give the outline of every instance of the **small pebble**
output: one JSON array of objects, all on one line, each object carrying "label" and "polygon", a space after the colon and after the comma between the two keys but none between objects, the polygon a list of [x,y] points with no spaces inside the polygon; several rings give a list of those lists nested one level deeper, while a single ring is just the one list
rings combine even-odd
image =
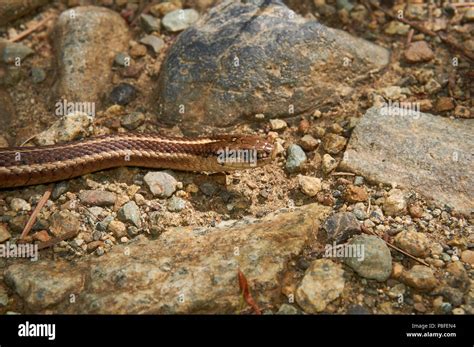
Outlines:
[{"label": "small pebble", "polygon": [[306,151],[312,151],[317,148],[320,142],[320,140],[315,139],[313,136],[309,135],[304,135],[301,139],[299,143],[302,148]]},{"label": "small pebble", "polygon": [[154,16],[146,14],[141,14],[140,17],[141,25],[145,32],[149,33],[154,32],[159,32],[161,27],[161,22],[159,18],[155,18]]},{"label": "small pebble", "polygon": [[144,123],[145,119],[145,115],[141,112],[132,112],[123,116],[121,120],[121,125],[125,128],[129,130],[133,130],[137,128]]},{"label": "small pebble", "polygon": [[186,202],[184,199],[174,196],[169,199],[167,209],[171,212],[178,212],[183,210],[186,206]]},{"label": "small pebble", "polygon": [[328,174],[336,168],[338,164],[336,160],[331,156],[328,154],[324,154],[322,160],[322,171],[326,174]]},{"label": "small pebble", "polygon": [[168,13],[162,18],[162,23],[165,29],[171,32],[176,32],[184,30],[196,22],[199,18],[199,14],[196,10],[192,9],[180,9]]},{"label": "small pebble", "polygon": [[10,64],[15,63],[17,58],[19,58],[22,64],[25,58],[35,53],[32,49],[22,44],[18,43],[13,43],[3,39],[0,39],[0,44],[4,44],[4,46],[1,53],[1,57],[4,63]]},{"label": "small pebble", "polygon": [[280,119],[271,119],[270,122],[271,129],[275,131],[282,130],[286,128],[287,127],[287,123],[284,120]]},{"label": "small pebble", "polygon": [[165,198],[169,197],[177,190],[178,181],[171,175],[169,171],[161,171],[157,172],[148,172],[144,177],[144,181],[147,185],[154,196]]},{"label": "small pebble", "polygon": [[292,173],[298,171],[304,162],[306,162],[307,158],[306,154],[305,153],[301,147],[295,144],[293,144],[288,147],[287,154],[286,168],[288,172]]},{"label": "small pebble", "polygon": [[31,70],[31,74],[33,83],[38,84],[42,82],[46,79],[46,72],[44,69],[40,68],[33,67]]},{"label": "small pebble", "polygon": [[306,195],[312,197],[316,195],[320,190],[321,192],[321,179],[314,177],[299,175],[298,176],[298,180],[299,186],[302,192]]},{"label": "small pebble", "polygon": [[140,40],[140,43],[151,47],[156,54],[157,54],[162,50],[165,45],[165,42],[161,38],[154,35],[147,35]]},{"label": "small pebble", "polygon": [[139,207],[137,205],[134,201],[130,201],[121,207],[117,214],[118,218],[122,221],[127,223],[131,223],[138,228],[140,228],[142,223],[141,224],[141,219]]},{"label": "small pebble", "polygon": [[99,190],[84,190],[79,193],[79,199],[83,204],[93,206],[109,206],[114,205],[117,199],[117,195],[111,192]]},{"label": "small pebble", "polygon": [[119,65],[124,67],[130,65],[130,58],[127,53],[122,52],[118,52],[120,53],[117,53],[114,60],[115,64]]},{"label": "small pebble", "polygon": [[364,183],[364,178],[361,176],[355,176],[354,181],[354,185],[359,186],[363,185]]},{"label": "small pebble", "polygon": [[123,222],[115,220],[111,220],[107,227],[108,231],[113,233],[114,237],[119,239],[127,235],[127,230],[126,226]]},{"label": "small pebble", "polygon": [[137,94],[137,89],[133,86],[127,83],[120,83],[120,84],[115,87],[114,87],[109,96],[110,101],[114,104],[122,105],[123,106],[128,104],[136,98]]},{"label": "small pebble", "polygon": [[29,211],[31,210],[31,206],[28,202],[23,199],[19,198],[13,198],[10,203],[10,205],[11,209],[15,212],[24,211]]},{"label": "small pebble", "polygon": [[332,154],[336,154],[342,151],[347,143],[347,139],[339,135],[332,133],[325,135],[322,141],[324,149],[329,153]]}]

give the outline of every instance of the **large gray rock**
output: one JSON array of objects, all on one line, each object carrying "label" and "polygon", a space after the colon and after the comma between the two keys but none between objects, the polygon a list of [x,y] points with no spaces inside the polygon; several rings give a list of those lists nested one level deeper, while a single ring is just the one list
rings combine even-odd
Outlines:
[{"label": "large gray rock", "polygon": [[98,103],[101,97],[105,92],[111,78],[113,61],[117,53],[127,50],[130,36],[126,22],[118,13],[102,7],[90,6],[83,6],[70,9],[61,13],[55,26],[54,40],[58,70],[58,78],[54,86],[55,99],[65,99],[69,102]]},{"label": "large gray rock", "polygon": [[389,53],[386,49],[350,35],[343,31],[328,28],[313,20],[307,20],[295,13],[278,1],[266,1],[260,8],[251,1],[233,1],[226,1],[210,10],[208,14],[181,34],[169,51],[161,69],[157,89],[157,97],[161,119],[171,125],[179,124],[184,131],[190,133],[203,131],[208,126],[223,127],[255,119],[253,115],[261,113],[274,117],[287,117],[295,114],[308,114],[327,102],[334,102],[349,81],[364,75],[371,70],[383,68],[389,62]]},{"label": "large gray rock", "polygon": [[[7,283],[25,303],[28,311],[41,313],[45,308],[54,313],[101,313],[105,314],[174,313],[238,313],[242,305],[237,275],[239,269],[245,274],[255,301],[262,306],[281,299],[281,281],[290,259],[300,254],[312,237],[314,230],[329,212],[329,208],[316,204],[311,204],[295,210],[273,213],[260,220],[229,221],[212,228],[174,228],[163,233],[157,240],[141,239],[122,246],[117,246],[109,253],[99,258],[92,258],[77,264],[67,262],[49,261],[17,263],[6,268],[5,277]],[[70,295],[74,293],[75,303],[71,304]]]},{"label": "large gray rock", "polygon": [[474,144],[474,120],[466,119],[450,119],[423,113],[414,113],[410,115],[402,115],[401,110],[386,107],[381,109],[373,108],[368,110],[354,130],[340,166],[342,170],[348,170],[364,176],[370,180],[389,184],[394,183],[402,187],[414,190],[440,204],[448,204],[460,212],[467,214],[474,210],[474,161],[472,155]]}]

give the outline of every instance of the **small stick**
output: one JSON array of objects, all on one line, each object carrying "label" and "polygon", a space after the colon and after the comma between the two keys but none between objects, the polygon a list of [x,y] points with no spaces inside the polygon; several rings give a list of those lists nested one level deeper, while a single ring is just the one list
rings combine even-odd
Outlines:
[{"label": "small stick", "polygon": [[411,43],[413,38],[414,33],[414,29],[410,29],[410,31],[408,32],[406,44],[407,48]]},{"label": "small stick", "polygon": [[24,141],[20,146],[21,147],[23,147],[25,145],[37,136],[36,134],[34,135],[33,135]]},{"label": "small stick", "polygon": [[455,7],[474,7],[474,2],[470,2],[468,3],[453,3],[449,4],[450,6]]},{"label": "small stick", "polygon": [[37,30],[49,21],[49,20],[53,18],[53,15],[49,15],[35,25],[28,29],[27,29],[18,35],[8,40],[11,42],[15,42],[20,40],[27,36],[33,32]]},{"label": "small stick", "polygon": [[22,232],[20,237],[20,241],[26,237],[36,221],[37,216],[41,210],[44,205],[51,195],[54,185],[55,184],[50,184],[35,208],[29,219]]},{"label": "small stick", "polygon": [[346,172],[334,172],[330,174],[332,175],[330,176],[355,176],[355,174],[354,173]]},{"label": "small stick", "polygon": [[[387,241],[382,238],[381,238],[388,246],[410,258],[428,267],[430,267],[430,265],[424,261],[399,248]],[[362,229],[364,233],[376,236],[380,238],[376,233],[370,231],[366,228],[363,226],[362,225]]]},{"label": "small stick", "polygon": [[366,214],[369,215],[370,215],[371,203],[371,197],[369,194],[368,199],[368,206]]}]

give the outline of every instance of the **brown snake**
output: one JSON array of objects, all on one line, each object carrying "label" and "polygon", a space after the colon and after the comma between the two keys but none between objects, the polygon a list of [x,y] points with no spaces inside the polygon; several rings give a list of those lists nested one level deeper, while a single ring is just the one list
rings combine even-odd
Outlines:
[{"label": "brown snake", "polygon": [[250,168],[267,164],[274,158],[275,154],[272,141],[255,136],[221,135],[206,137],[189,138],[167,137],[156,134],[122,133],[91,138],[80,141],[54,145],[33,147],[22,147],[0,148],[0,188],[7,188],[53,182],[63,180],[106,169],[123,166],[133,166],[153,168],[162,168],[186,171],[200,171],[219,172]]}]

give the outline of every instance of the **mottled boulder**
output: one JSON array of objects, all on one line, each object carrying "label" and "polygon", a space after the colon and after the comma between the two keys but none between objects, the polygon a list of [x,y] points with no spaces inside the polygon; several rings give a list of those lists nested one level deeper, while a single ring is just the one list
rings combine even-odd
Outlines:
[{"label": "mottled boulder", "polygon": [[474,162],[472,155],[474,144],[474,121],[469,119],[450,119],[419,112],[403,112],[400,108],[370,108],[360,121],[353,132],[340,166],[341,170],[348,170],[364,176],[371,181],[390,184],[395,183],[401,187],[412,189],[442,205],[447,204],[462,213],[469,214],[474,210]]},{"label": "mottled boulder", "polygon": [[[166,231],[156,240],[140,238],[126,245],[114,247],[110,252],[99,258],[91,258],[76,265],[72,263],[45,260],[38,263],[27,262],[12,265],[6,268],[5,276],[7,283],[24,301],[31,312],[40,312],[47,307],[49,312],[58,313],[148,314],[159,313],[238,313],[241,308],[241,297],[237,276],[239,268],[245,275],[255,300],[262,307],[281,298],[281,282],[290,260],[300,254],[312,237],[314,230],[329,212],[329,208],[316,204],[312,204],[290,211],[282,211],[273,213],[260,220],[249,219],[225,222],[213,228],[174,228]],[[67,299],[71,294],[75,294],[75,303],[71,304]]]},{"label": "mottled boulder", "polygon": [[31,12],[35,9],[39,7],[48,3],[48,0],[27,0],[29,1],[21,0],[2,0],[0,6],[0,26],[2,26]]},{"label": "mottled boulder", "polygon": [[171,125],[179,124],[183,131],[190,133],[206,130],[207,126],[223,127],[255,119],[254,115],[262,113],[273,118],[286,117],[298,114],[309,114],[327,102],[336,102],[338,93],[350,80],[365,75],[368,71],[383,68],[388,63],[389,53],[386,49],[350,35],[343,31],[328,28],[313,20],[307,20],[292,11],[279,1],[266,1],[259,7],[252,2],[234,1],[225,1],[212,9],[194,25],[183,32],[169,51],[161,69],[157,87],[157,100],[161,120]]},{"label": "mottled boulder", "polygon": [[[37,311],[62,303],[66,305],[70,304],[71,295],[77,295],[83,288],[85,281],[84,271],[80,268],[73,265],[67,265],[68,271],[64,271],[66,264],[63,262],[47,262],[37,264],[29,262],[10,265],[5,272],[5,282],[23,299],[29,311]],[[28,271],[29,266],[34,266],[35,272]]]},{"label": "mottled boulder", "polygon": [[111,78],[113,61],[118,52],[127,51],[130,36],[126,22],[118,13],[102,7],[91,6],[73,7],[61,13],[55,25],[54,38],[58,76],[54,86],[55,102],[59,99],[65,99],[69,102],[82,103],[98,103],[104,94]]}]

